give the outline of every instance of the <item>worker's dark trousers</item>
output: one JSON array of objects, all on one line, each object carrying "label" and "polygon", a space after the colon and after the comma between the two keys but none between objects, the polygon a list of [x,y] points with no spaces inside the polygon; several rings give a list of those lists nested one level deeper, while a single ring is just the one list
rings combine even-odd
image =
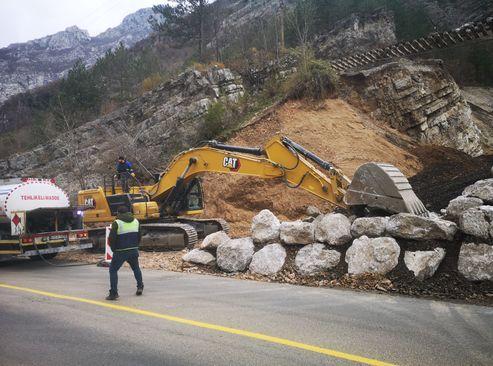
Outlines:
[{"label": "worker's dark trousers", "polygon": [[131,177],[130,173],[126,172],[121,172],[123,173],[118,173],[120,174],[120,178],[122,189],[124,193],[128,193],[130,190],[129,184],[129,180]]},{"label": "worker's dark trousers", "polygon": [[111,289],[109,290],[113,293],[118,293],[118,271],[125,262],[128,262],[132,269],[137,283],[137,288],[143,288],[143,284],[142,275],[139,265],[138,259],[139,253],[137,249],[131,249],[133,250],[118,252],[114,252],[112,260],[109,269]]}]

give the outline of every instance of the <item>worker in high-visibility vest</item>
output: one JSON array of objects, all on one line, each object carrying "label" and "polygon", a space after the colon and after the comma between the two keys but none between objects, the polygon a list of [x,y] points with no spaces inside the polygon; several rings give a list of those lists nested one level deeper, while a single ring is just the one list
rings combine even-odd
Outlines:
[{"label": "worker in high-visibility vest", "polygon": [[135,219],[133,215],[126,206],[120,206],[117,210],[117,218],[112,224],[109,239],[109,243],[113,253],[112,260],[109,269],[110,281],[111,287],[106,300],[115,300],[119,297],[118,292],[118,271],[125,262],[128,262],[133,271],[137,284],[136,296],[142,295],[144,286],[138,260],[139,254],[138,250],[141,238],[141,234],[139,221]]}]

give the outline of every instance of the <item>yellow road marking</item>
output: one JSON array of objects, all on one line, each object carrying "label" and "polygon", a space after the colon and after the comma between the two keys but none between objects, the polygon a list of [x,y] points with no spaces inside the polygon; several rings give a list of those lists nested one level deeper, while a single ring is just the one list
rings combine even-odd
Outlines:
[{"label": "yellow road marking", "polygon": [[377,366],[393,366],[393,364],[388,363],[360,356],[329,349],[276,337],[263,334],[227,327],[173,316],[111,303],[70,296],[10,285],[0,283],[0,288],[22,291],[53,298],[72,301],[94,305],[115,310],[156,318],[162,319],[173,322],[197,327],[241,336],[281,345],[313,352],[337,358],[361,363],[362,364]]}]

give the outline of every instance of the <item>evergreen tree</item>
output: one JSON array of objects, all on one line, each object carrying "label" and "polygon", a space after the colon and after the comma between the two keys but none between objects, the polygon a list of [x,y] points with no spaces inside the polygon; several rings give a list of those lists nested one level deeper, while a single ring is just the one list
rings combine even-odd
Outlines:
[{"label": "evergreen tree", "polygon": [[188,41],[193,40],[197,42],[199,58],[202,62],[204,54],[206,20],[208,11],[208,0],[176,0],[176,6],[167,5],[159,5],[153,6],[153,11],[159,17],[151,17],[150,22],[152,27],[156,31],[180,42],[184,43]]}]

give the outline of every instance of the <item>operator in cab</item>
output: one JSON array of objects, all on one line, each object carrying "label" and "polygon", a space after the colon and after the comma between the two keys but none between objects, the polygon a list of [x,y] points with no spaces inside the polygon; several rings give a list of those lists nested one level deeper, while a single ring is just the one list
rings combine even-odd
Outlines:
[{"label": "operator in cab", "polygon": [[142,295],[144,287],[141,271],[139,265],[139,246],[141,238],[141,233],[139,221],[135,219],[133,215],[126,206],[119,206],[117,210],[118,213],[117,218],[112,224],[109,236],[109,243],[113,253],[112,261],[109,268],[110,284],[110,290],[106,300],[115,300],[119,297],[118,292],[118,271],[125,262],[129,263],[137,283],[137,287],[136,296]]},{"label": "operator in cab", "polygon": [[135,177],[135,174],[132,168],[132,164],[123,156],[120,156],[116,165],[116,170],[117,172],[116,177],[120,180],[123,192],[128,194],[129,190],[129,182],[130,177]]}]

